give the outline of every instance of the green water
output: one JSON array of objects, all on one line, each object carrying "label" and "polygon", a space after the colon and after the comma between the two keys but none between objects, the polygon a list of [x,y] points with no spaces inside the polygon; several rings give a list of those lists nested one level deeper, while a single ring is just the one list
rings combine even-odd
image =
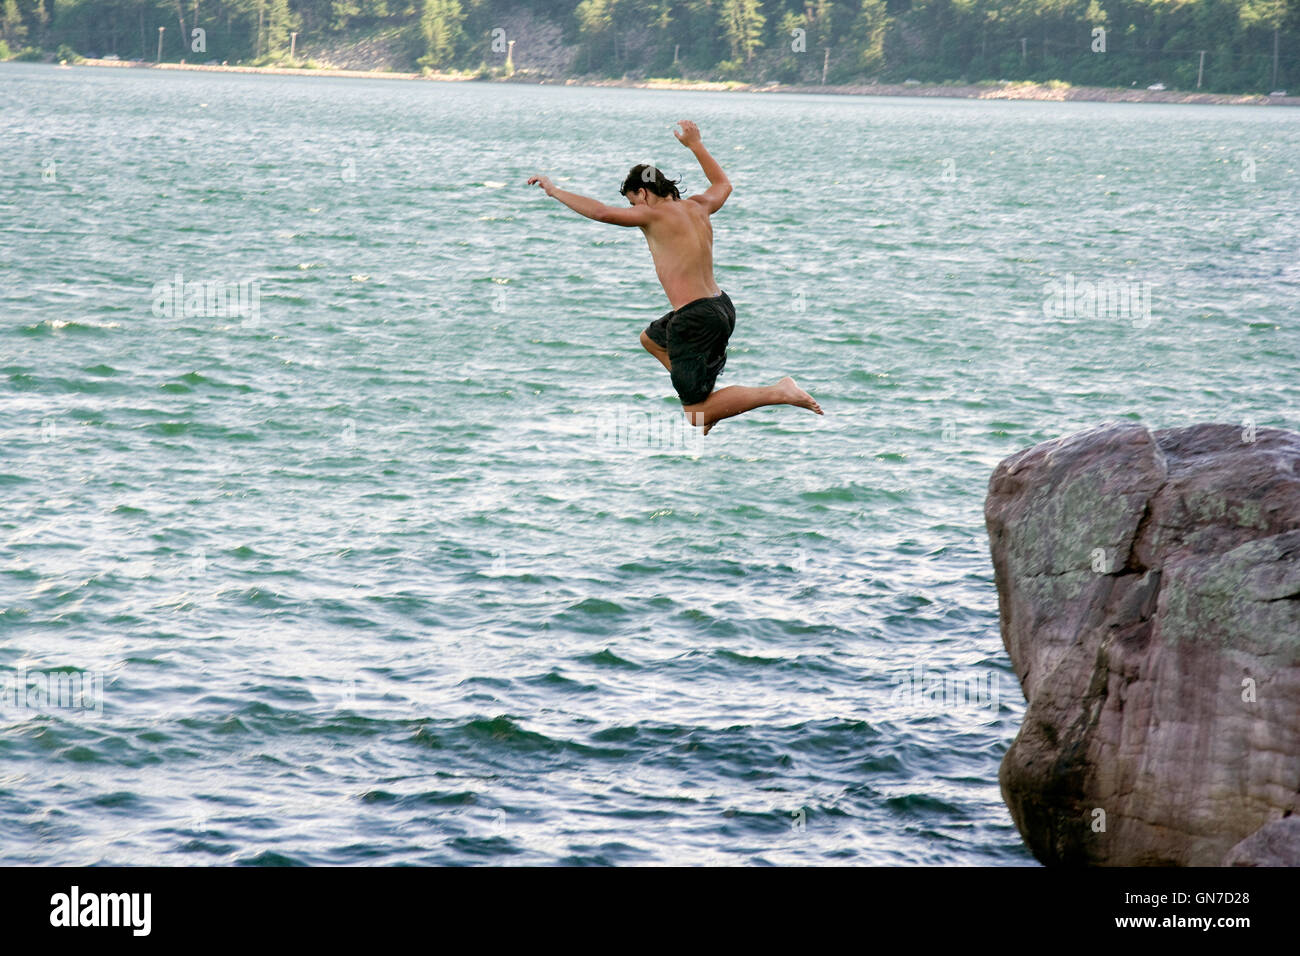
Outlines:
[{"label": "green water", "polygon": [[[0,680],[0,819],[4,863],[1031,863],[999,797],[996,770],[1024,708],[1001,641],[981,507],[992,467],[1013,450],[1109,419],[1166,427],[1205,419],[1297,428],[1300,114],[1279,109],[717,94],[130,71],[0,65]],[[693,118],[736,186],[715,222],[717,277],[739,312],[722,386],[797,377],[828,414],[772,407],[721,424],[703,441],[683,428],[667,374],[638,344],[639,330],[668,309],[640,232],[588,222],[523,183],[535,171],[610,203],[633,162],[656,162],[695,192],[705,181],[668,129]],[[179,275],[214,295],[171,310],[160,289]],[[50,687],[51,675],[86,692],[69,702],[13,690]],[[242,315],[215,309],[217,287],[246,305]]]}]

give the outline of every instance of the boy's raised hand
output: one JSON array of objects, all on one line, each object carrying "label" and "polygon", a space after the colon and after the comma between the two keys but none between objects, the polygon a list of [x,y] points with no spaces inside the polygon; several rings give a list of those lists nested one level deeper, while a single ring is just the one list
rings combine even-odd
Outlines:
[{"label": "boy's raised hand", "polygon": [[686,148],[691,148],[700,143],[701,139],[699,128],[695,123],[689,120],[680,120],[677,125],[681,127],[680,131],[674,128],[674,135]]}]

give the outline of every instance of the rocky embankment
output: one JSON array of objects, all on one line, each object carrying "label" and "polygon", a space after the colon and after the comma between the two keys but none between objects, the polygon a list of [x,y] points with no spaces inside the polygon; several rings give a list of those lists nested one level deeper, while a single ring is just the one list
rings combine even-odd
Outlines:
[{"label": "rocky embankment", "polygon": [[574,49],[562,47],[520,48],[514,58],[515,72],[505,76],[501,71],[502,63],[493,62],[496,72],[483,78],[474,73],[402,72],[391,66],[399,58],[386,47],[376,52],[378,40],[325,47],[304,47],[303,56],[317,62],[315,67],[251,66],[210,63],[154,63],[143,61],[81,59],[77,64],[86,66],[366,78],[403,79],[454,82],[482,79],[486,82],[670,90],[743,92],[1027,100],[1238,105],[1300,106],[1300,97],[1081,87],[1062,87],[1030,83],[961,86],[936,84],[787,85],[774,82],[757,84],[719,80],[630,77],[612,78],[566,72],[581,63]]},{"label": "rocky embankment", "polygon": [[1003,639],[1028,703],[1022,727],[1002,763],[999,781],[1012,817],[1034,855],[1048,865],[1300,865],[1300,659],[1300,435],[1282,430],[1217,424],[1151,431],[1137,424],[1111,424],[1027,449],[1002,461],[990,479],[986,518],[998,591]]}]

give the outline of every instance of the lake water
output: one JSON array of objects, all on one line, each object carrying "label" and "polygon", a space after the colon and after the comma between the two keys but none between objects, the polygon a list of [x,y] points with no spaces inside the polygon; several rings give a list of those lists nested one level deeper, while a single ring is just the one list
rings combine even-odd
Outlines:
[{"label": "lake water", "polygon": [[[990,471],[1010,452],[1109,419],[1165,427],[1207,420],[1299,428],[1300,113],[1283,109],[694,93],[185,73],[0,64],[0,863],[1033,864],[1001,802],[996,773],[1024,707],[1002,645],[982,508]],[[715,222],[717,278],[739,310],[723,384],[765,384],[792,373],[827,412],[770,407],[689,435],[665,370],[638,345],[639,330],[668,309],[640,232],[586,221],[523,183],[534,171],[610,203],[632,163],[657,162],[693,193],[706,182],[669,127],[693,118],[736,186]]]}]

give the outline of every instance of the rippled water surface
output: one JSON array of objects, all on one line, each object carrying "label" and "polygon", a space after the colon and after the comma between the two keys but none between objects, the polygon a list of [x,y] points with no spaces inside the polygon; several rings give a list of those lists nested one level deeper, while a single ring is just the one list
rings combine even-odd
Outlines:
[{"label": "rippled water surface", "polygon": [[[996,771],[1024,708],[1001,642],[982,509],[991,468],[1013,450],[1109,419],[1168,426],[1209,419],[1297,428],[1300,114],[1280,109],[990,102],[663,92],[183,73],[0,65],[0,816],[0,863],[669,863],[1032,864],[1000,799]],[[522,182],[534,171],[611,203],[630,164],[656,161],[694,193],[706,183],[668,127],[695,118],[736,187],[715,223],[718,279],[739,310],[723,385],[798,377],[828,414],[773,407],[721,424],[703,441],[684,432],[666,372],[637,344],[640,329],[667,310],[640,233],[583,220]],[[158,293],[178,280],[252,294],[246,316]],[[1052,300],[1050,282],[1100,286],[1103,300]],[[1136,290],[1137,309],[1110,308],[1105,289]]]}]

